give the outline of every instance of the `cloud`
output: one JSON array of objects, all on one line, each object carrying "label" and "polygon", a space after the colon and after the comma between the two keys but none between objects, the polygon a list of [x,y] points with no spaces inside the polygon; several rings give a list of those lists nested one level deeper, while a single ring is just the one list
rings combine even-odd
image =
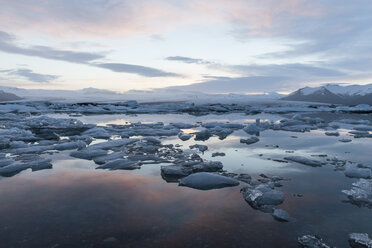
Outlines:
[{"label": "cloud", "polygon": [[272,64],[260,65],[256,64],[246,65],[224,65],[214,64],[213,67],[217,69],[230,71],[248,75],[266,75],[285,76],[289,76],[293,78],[303,79],[307,78],[308,79],[334,77],[339,77],[344,76],[347,74],[339,70],[330,68],[313,65],[309,64],[293,63],[287,64]]},{"label": "cloud", "polygon": [[0,29],[13,30],[40,30],[44,33],[50,34],[54,36],[74,38],[76,35],[90,37],[130,37],[134,35],[150,35],[157,34],[178,28],[184,25],[196,24],[201,25],[230,23],[235,24],[244,23],[244,27],[249,29],[251,33],[261,34],[274,30],[278,24],[284,25],[290,23],[292,17],[299,17],[314,18],[322,14],[321,5],[309,0],[267,0],[263,1],[257,0],[211,0],[139,0],[135,1],[127,0],[87,0],[41,1],[19,0],[15,1],[7,0],[0,10]]},{"label": "cloud", "polygon": [[0,31],[0,51],[10,53],[49,59],[62,61],[82,64],[108,69],[114,72],[126,73],[130,73],[140,75],[146,77],[177,77],[181,75],[173,73],[167,72],[154,68],[137,65],[126,64],[116,63],[100,63],[95,61],[106,58],[104,55],[97,53],[79,52],[67,50],[60,50],[45,46],[38,46],[22,47],[18,46],[15,42],[15,37],[5,32]]},{"label": "cloud", "polygon": [[115,72],[120,72],[137,74],[146,77],[179,77],[180,75],[173,73],[167,72],[157,69],[154,68],[137,65],[126,64],[118,63],[98,63],[93,65],[102,68],[108,69]]},{"label": "cloud", "polygon": [[101,59],[105,57],[101,54],[82,52],[78,52],[66,50],[58,50],[50,47],[44,46],[36,46],[26,47],[26,48],[18,46],[15,42],[16,41],[15,37],[5,32],[0,31],[0,51],[9,53],[18,54],[43,58],[70,62],[79,63],[88,63],[94,60]]},{"label": "cloud", "polygon": [[223,77],[189,85],[181,86],[172,86],[167,89],[176,89],[188,91],[195,91],[207,93],[248,93],[267,92],[271,92],[277,90],[279,91],[285,89],[292,86],[293,80],[288,77],[264,76],[251,76],[247,77],[238,77],[234,78],[228,77]]},{"label": "cloud", "polygon": [[36,73],[29,69],[19,69],[12,71],[8,74],[20,76],[25,78],[30,81],[34,82],[43,83],[49,83],[54,80],[58,78],[59,76],[54,75],[42,74]]},{"label": "cloud", "polygon": [[185,63],[194,64],[211,64],[212,62],[201,59],[192,58],[188,57],[178,56],[171,56],[166,58],[166,60],[172,61],[176,61]]},{"label": "cloud", "polygon": [[[200,28],[204,30],[211,27],[224,35],[230,35],[242,43],[264,37],[275,41],[288,48],[286,51],[264,54],[256,58],[266,65],[225,65],[202,59],[183,56],[170,56],[167,60],[193,64],[205,65],[209,68],[238,73],[237,78],[259,77],[288,78],[300,81],[346,79],[351,77],[358,78],[371,76],[372,26],[372,1],[368,0],[283,0],[279,1],[275,0],[181,0],[177,1],[167,0],[92,0],[38,1],[22,0],[14,1],[6,0],[0,9],[0,29],[5,30],[33,32],[55,38],[67,39],[71,41],[84,38],[96,41],[97,37],[107,39],[113,38],[121,40],[135,36],[145,36],[155,39],[167,37],[163,35],[171,30],[181,30],[184,26]],[[177,74],[138,65],[102,62],[105,58],[104,54],[69,51],[39,46],[22,47],[16,44],[15,36],[0,31],[0,50],[20,54],[84,64],[111,70],[116,72],[131,73],[147,77],[173,77]],[[206,46],[211,39],[196,40]],[[273,64],[273,61],[281,61],[283,64]],[[240,59],[246,62],[246,57]],[[255,58],[248,58],[253,62]]]},{"label": "cloud", "polygon": [[28,81],[40,83],[49,83],[54,80],[59,78],[59,76],[53,75],[36,73],[29,69],[19,68],[21,69],[9,70],[11,69],[5,70],[0,70],[0,73],[3,73],[7,75],[14,76],[18,76],[27,79]]},{"label": "cloud", "polygon": [[301,85],[307,84],[310,82],[320,82],[323,80],[336,80],[340,78],[344,78],[349,75],[342,71],[335,69],[307,64],[294,63],[292,64],[275,64],[259,65],[255,64],[247,65],[224,65],[216,63],[213,63],[208,66],[220,71],[227,71],[243,75],[238,77],[204,76],[205,81],[184,86],[169,87],[172,89],[177,89],[191,91],[198,91],[208,93],[253,93],[262,92],[285,91],[297,89]]}]

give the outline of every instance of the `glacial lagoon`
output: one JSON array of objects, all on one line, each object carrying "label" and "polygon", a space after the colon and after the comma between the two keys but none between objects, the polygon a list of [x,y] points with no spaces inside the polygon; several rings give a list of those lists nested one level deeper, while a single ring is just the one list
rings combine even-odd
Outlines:
[{"label": "glacial lagoon", "polygon": [[[371,112],[362,106],[351,108],[309,104],[293,104],[234,106],[192,106],[182,104],[140,105],[132,102],[121,105],[47,105],[42,103],[1,105],[0,198],[0,238],[2,247],[299,247],[299,238],[305,235],[312,235],[331,247],[349,247],[349,235],[353,233],[372,233],[372,183],[371,140],[372,122]],[[255,142],[245,142],[253,137]]]}]

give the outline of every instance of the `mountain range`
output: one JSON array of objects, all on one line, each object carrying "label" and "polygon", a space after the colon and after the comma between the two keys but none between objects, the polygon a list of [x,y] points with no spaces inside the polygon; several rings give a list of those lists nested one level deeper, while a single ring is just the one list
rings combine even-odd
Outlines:
[{"label": "mountain range", "polygon": [[237,103],[256,102],[276,100],[285,95],[275,93],[263,94],[235,94],[231,93],[221,94],[210,94],[202,92],[168,88],[162,88],[150,90],[132,90],[121,93],[109,90],[92,88],[86,88],[78,90],[60,90],[38,89],[27,89],[12,87],[0,86],[0,102],[5,101],[13,101],[17,100],[24,101],[39,101],[62,102],[70,103],[83,102],[118,102],[131,100],[135,100],[141,103],[148,102],[183,102],[206,103]]},{"label": "mountain range", "polygon": [[133,90],[122,93],[103,89],[87,88],[79,90],[56,90],[34,89],[28,89],[0,86],[0,101],[42,101],[65,102],[115,102],[131,100],[136,100],[140,102],[190,102],[201,103],[205,102],[212,103],[235,103],[265,101],[279,100],[292,101],[315,102],[348,105],[367,104],[372,105],[372,84],[364,85],[349,85],[345,86],[337,84],[327,84],[327,85],[316,87],[306,87],[299,89],[288,95],[282,95],[277,93],[255,94],[250,95],[229,93],[223,94],[211,94],[195,91],[182,90],[174,88],[168,88],[148,90]]},{"label": "mountain range", "polygon": [[299,89],[292,93],[286,96],[281,98],[281,100],[294,101],[316,102],[349,105],[363,104],[367,104],[372,105],[372,84],[364,85],[349,85],[345,86],[337,84],[326,84],[328,85],[317,87],[306,87]]}]

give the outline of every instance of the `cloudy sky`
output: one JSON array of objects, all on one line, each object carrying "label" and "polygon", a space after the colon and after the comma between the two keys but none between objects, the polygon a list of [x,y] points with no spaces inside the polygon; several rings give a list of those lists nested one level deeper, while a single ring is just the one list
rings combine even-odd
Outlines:
[{"label": "cloudy sky", "polygon": [[92,87],[119,91],[184,86],[177,88],[223,93],[229,92],[250,93],[278,91],[287,92],[306,85],[312,86],[333,82],[366,84],[372,82],[372,0],[366,0],[135,0],[0,0],[0,85],[28,88],[63,89],[77,89]]}]

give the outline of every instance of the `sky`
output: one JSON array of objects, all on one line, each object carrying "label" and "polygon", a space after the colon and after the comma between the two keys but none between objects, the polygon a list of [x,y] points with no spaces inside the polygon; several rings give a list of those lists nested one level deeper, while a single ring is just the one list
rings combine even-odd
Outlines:
[{"label": "sky", "polygon": [[289,92],[305,86],[316,86],[328,83],[363,84],[372,83],[372,0],[175,0],[0,0],[0,86],[40,89],[79,89],[91,87],[122,92],[130,90],[144,90],[167,87],[213,93],[238,93]]}]

